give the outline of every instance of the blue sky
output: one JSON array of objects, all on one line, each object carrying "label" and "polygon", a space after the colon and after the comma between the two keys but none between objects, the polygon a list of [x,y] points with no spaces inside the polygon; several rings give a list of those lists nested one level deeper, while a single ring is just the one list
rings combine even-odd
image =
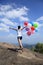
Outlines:
[{"label": "blue sky", "polygon": [[43,43],[43,0],[0,0],[0,42],[7,42],[14,43],[18,43],[17,40],[17,35],[16,31],[12,30],[9,30],[9,27],[14,27],[15,28],[19,25],[21,25],[23,28],[23,25],[24,21],[33,22],[37,22],[41,25],[38,30],[40,31],[36,32],[30,36],[26,36],[28,35],[24,32],[27,32],[25,30],[21,31],[23,32],[23,38],[22,43],[29,44],[34,44],[38,42],[39,42]]}]

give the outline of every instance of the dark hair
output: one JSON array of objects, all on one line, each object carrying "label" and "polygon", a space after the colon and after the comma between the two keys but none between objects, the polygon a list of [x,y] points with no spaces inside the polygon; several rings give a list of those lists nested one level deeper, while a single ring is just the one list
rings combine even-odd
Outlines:
[{"label": "dark hair", "polygon": [[18,26],[18,29],[22,28],[20,27],[22,26]]}]

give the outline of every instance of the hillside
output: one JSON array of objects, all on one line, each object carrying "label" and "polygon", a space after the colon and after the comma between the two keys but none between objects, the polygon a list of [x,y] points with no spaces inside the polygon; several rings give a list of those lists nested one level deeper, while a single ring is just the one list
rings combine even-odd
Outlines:
[{"label": "hillside", "polygon": [[24,48],[24,52],[22,54],[20,50],[16,51],[18,49],[16,48],[20,48],[16,46],[8,43],[0,43],[0,65],[43,65],[43,55],[38,53],[33,52],[28,49]]}]

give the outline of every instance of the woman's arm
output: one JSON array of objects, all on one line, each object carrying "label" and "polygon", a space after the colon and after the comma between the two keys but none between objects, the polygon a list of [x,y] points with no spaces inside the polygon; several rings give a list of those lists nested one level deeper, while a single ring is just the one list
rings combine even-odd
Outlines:
[{"label": "woman's arm", "polygon": [[9,29],[16,30],[17,32],[17,29],[9,27]]},{"label": "woman's arm", "polygon": [[22,30],[27,27],[23,27],[23,28],[20,29]]}]

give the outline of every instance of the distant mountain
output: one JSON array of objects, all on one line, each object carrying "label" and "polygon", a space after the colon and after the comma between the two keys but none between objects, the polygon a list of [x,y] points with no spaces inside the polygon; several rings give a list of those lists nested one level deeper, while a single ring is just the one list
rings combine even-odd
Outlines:
[{"label": "distant mountain", "polygon": [[33,52],[28,49],[24,48],[24,49],[23,53],[19,48],[20,47],[7,43],[0,43],[0,65],[43,65],[43,55],[38,53]]},{"label": "distant mountain", "polygon": [[35,47],[36,44],[30,44],[32,45],[26,44],[22,45],[24,46],[24,48],[30,49],[34,47]]}]

